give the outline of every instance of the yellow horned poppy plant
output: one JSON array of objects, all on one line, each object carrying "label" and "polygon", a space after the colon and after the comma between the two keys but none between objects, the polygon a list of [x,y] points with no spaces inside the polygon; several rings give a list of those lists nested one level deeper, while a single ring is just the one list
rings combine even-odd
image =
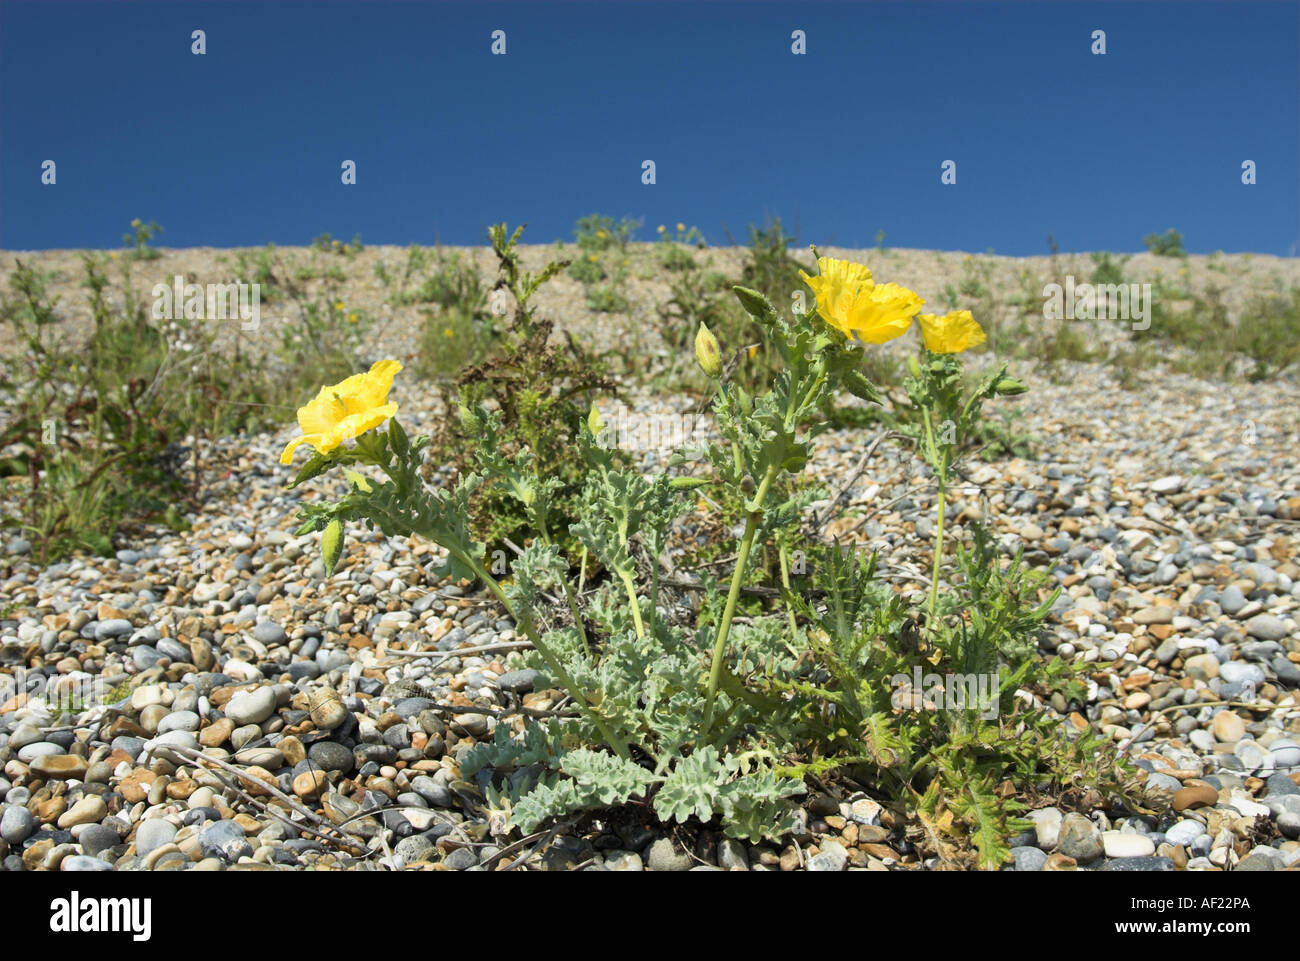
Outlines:
[{"label": "yellow horned poppy plant", "polygon": [[328,453],[344,442],[378,426],[397,412],[398,405],[387,401],[394,377],[403,367],[397,360],[376,361],[367,373],[354,375],[335,385],[322,387],[316,397],[297,412],[298,423],[303,432],[302,436],[293,439],[286,447],[280,458],[282,464],[290,464],[297,446],[307,443],[322,453]]},{"label": "yellow horned poppy plant", "polygon": [[931,314],[922,314],[918,317],[921,327],[926,348],[935,353],[958,353],[985,342],[986,335],[969,310],[952,311],[942,317]]},{"label": "yellow horned poppy plant", "polygon": [[849,336],[855,336],[861,341],[879,344],[904,334],[910,326],[912,318],[925,303],[915,292],[894,283],[876,284],[869,269],[864,265],[822,256],[818,261],[819,275],[813,278],[801,271],[801,275],[816,296],[818,313],[831,325]]}]

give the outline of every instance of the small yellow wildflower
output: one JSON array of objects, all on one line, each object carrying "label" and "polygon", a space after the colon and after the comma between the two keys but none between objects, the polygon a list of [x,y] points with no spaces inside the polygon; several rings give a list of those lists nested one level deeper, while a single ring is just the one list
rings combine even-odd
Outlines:
[{"label": "small yellow wildflower", "polygon": [[935,353],[958,353],[985,342],[986,335],[969,310],[952,311],[941,317],[931,314],[922,314],[918,317],[927,349]]},{"label": "small yellow wildflower", "polygon": [[833,327],[864,342],[880,344],[904,334],[910,326],[912,318],[925,303],[914,291],[895,284],[876,284],[869,269],[864,265],[822,256],[818,261],[819,275],[813,278],[801,271],[801,275],[816,296],[818,313]]},{"label": "small yellow wildflower", "polygon": [[142,221],[138,218],[136,218],[131,221],[130,226],[137,229],[142,226]]},{"label": "small yellow wildflower", "polygon": [[444,328],[444,335],[449,338],[454,337],[454,330],[450,327]]},{"label": "small yellow wildflower", "polygon": [[397,413],[398,405],[387,401],[394,377],[402,368],[401,362],[388,359],[376,362],[366,373],[354,375],[335,385],[322,387],[315,398],[297,411],[297,419],[303,434],[290,441],[281,455],[280,462],[287,465],[292,462],[294,451],[303,444],[309,444],[321,453],[328,453],[341,445],[345,440],[352,439],[378,426]]},{"label": "small yellow wildflower", "polygon": [[345,305],[343,301],[337,301],[334,305],[335,310],[341,312],[345,309]]},{"label": "small yellow wildflower", "polygon": [[665,233],[667,228],[663,225],[659,225],[657,229],[658,234],[659,233]]},{"label": "small yellow wildflower", "polygon": [[684,232],[686,228],[684,223],[678,222],[676,226],[678,233]]},{"label": "small yellow wildflower", "polygon": [[348,314],[348,321],[354,324],[358,322],[358,313],[354,311]]},{"label": "small yellow wildflower", "polygon": [[598,256],[593,254],[588,257],[589,261],[593,263],[598,262]]}]

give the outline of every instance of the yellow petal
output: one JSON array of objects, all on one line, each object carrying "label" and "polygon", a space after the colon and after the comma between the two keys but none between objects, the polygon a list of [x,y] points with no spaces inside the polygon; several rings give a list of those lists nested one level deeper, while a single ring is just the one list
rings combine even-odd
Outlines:
[{"label": "yellow petal", "polygon": [[282,457],[282,463],[288,463],[296,446],[304,442],[311,443],[320,452],[325,453],[377,426],[396,413],[398,406],[387,402],[393,379],[403,366],[397,361],[389,359],[376,362],[367,373],[350,376],[339,384],[323,387],[312,401],[297,411],[297,418],[304,435],[291,444]]},{"label": "yellow petal", "polygon": [[956,353],[961,352],[986,341],[986,335],[969,310],[954,311],[940,317],[932,314],[924,314],[919,317],[926,348],[935,353]]},{"label": "yellow petal", "polygon": [[282,453],[280,459],[280,463],[284,465],[291,464],[294,453],[298,447],[305,443],[315,446],[321,438],[321,435],[304,434],[291,440]]}]

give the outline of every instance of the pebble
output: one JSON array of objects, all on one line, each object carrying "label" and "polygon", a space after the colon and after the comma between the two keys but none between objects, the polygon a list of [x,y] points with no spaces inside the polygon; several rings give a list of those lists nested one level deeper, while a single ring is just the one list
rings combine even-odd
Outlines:
[{"label": "pebble", "polygon": [[1171,802],[1174,810],[1180,812],[1191,809],[1215,804],[1218,800],[1218,792],[1212,787],[1206,784],[1185,786],[1175,793]]},{"label": "pebble", "polygon": [[1156,847],[1153,841],[1144,835],[1111,830],[1102,832],[1102,842],[1105,855],[1109,858],[1123,858],[1146,857],[1155,854]]},{"label": "pebble", "polygon": [[1288,631],[1284,624],[1277,616],[1266,613],[1261,613],[1250,618],[1244,625],[1247,635],[1264,640],[1278,641],[1287,636]]},{"label": "pebble", "polygon": [[137,856],[144,857],[154,850],[172,842],[178,832],[176,826],[163,818],[150,818],[140,823],[135,836],[135,845]]},{"label": "pebble", "polygon": [[1095,859],[1103,854],[1102,832],[1088,818],[1076,813],[1066,814],[1063,820],[1057,847],[1059,852],[1082,864]]},{"label": "pebble", "polygon": [[58,818],[58,827],[67,829],[74,826],[95,823],[101,820],[107,813],[107,806],[103,799],[96,795],[90,795],[79,800],[70,808]]},{"label": "pebble", "polygon": [[848,862],[848,854],[844,847],[835,841],[826,841],[820,848],[819,853],[809,859],[807,867],[808,871],[831,872],[837,872],[845,870]]},{"label": "pebble", "polygon": [[649,870],[654,871],[688,871],[695,863],[689,855],[677,851],[670,839],[662,838],[652,843],[649,849],[646,862]]},{"label": "pebble", "polygon": [[1164,856],[1143,856],[1139,857],[1121,858],[1104,862],[1099,870],[1106,871],[1168,872],[1177,870],[1175,863],[1171,858]]},{"label": "pebble", "polygon": [[346,774],[351,773],[355,766],[355,761],[353,752],[342,744],[332,741],[320,741],[310,746],[307,753],[309,761],[326,771],[336,771]]},{"label": "pebble", "polygon": [[5,807],[3,813],[0,817],[0,838],[12,845],[22,844],[36,829],[36,823],[34,817],[27,808],[14,804]]},{"label": "pebble", "polygon": [[1046,851],[1054,850],[1058,843],[1063,820],[1062,812],[1054,806],[1033,811],[1028,814],[1028,818],[1033,822],[1038,847]]},{"label": "pebble", "polygon": [[1041,871],[1047,862],[1047,854],[1037,847],[1019,846],[1010,849],[1014,860],[1013,869],[1018,872],[1033,871]]},{"label": "pebble", "polygon": [[1230,710],[1226,709],[1215,715],[1213,725],[1215,737],[1222,743],[1235,743],[1241,740],[1245,735],[1245,724],[1241,717]]},{"label": "pebble", "polygon": [[337,691],[328,687],[320,687],[313,692],[309,701],[309,711],[312,721],[317,729],[325,731],[332,730],[339,727],[347,720],[348,712]]},{"label": "pebble", "polygon": [[264,686],[245,692],[238,693],[227,702],[224,709],[225,716],[236,725],[259,724],[267,719],[275,711],[276,695],[273,688]]}]

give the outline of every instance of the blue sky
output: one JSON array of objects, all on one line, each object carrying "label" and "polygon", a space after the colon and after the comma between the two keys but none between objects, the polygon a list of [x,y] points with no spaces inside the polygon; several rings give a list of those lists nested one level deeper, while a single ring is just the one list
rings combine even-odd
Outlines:
[{"label": "blue sky", "polygon": [[[1049,233],[1062,250],[1137,250],[1144,234],[1177,227],[1189,250],[1295,254],[1300,224],[1300,5],[1293,2],[499,3],[0,2],[0,249],[116,247],[132,216],[163,224],[162,246],[302,245],[323,232],[372,243],[480,243],[491,221],[529,222],[528,241],[571,238],[574,220],[593,211],[643,219],[642,239],[653,239],[656,224],[687,221],[718,244],[777,214],[807,243],[868,247],[883,229],[887,246],[1045,254]],[[1092,30],[1106,30],[1107,55],[1090,54]],[[207,55],[192,56],[190,33],[206,30]],[[494,29],[506,30],[507,55],[489,53]],[[57,184],[41,185],[41,162],[57,162]],[[340,184],[340,163],[357,163],[357,184]],[[1244,159],[1257,163],[1257,185],[1240,183]],[[941,163],[957,163],[957,184],[940,184]],[[806,31],[807,54],[790,53],[794,29]],[[645,159],[656,163],[656,184],[640,183]]]}]

